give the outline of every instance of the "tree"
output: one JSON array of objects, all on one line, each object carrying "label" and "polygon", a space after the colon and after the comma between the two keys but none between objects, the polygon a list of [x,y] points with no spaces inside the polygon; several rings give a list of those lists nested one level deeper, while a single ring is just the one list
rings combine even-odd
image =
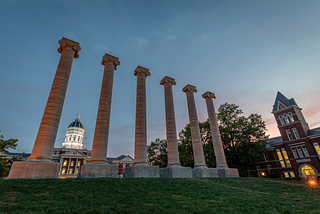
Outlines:
[{"label": "tree", "polygon": [[[17,145],[17,139],[12,139],[4,140],[4,136],[2,135],[0,135],[0,152],[8,152],[7,148],[8,149],[16,149]],[[6,162],[9,161],[4,157],[0,155],[0,177],[3,176],[5,176],[7,172],[6,166]]]},{"label": "tree", "polygon": [[148,163],[151,165],[157,165],[161,168],[166,167],[168,163],[167,152],[167,142],[166,140],[157,138],[154,142],[153,140],[149,146],[147,146]]},{"label": "tree", "polygon": [[[225,103],[219,107],[217,117],[222,141],[228,165],[231,168],[238,168],[240,176],[247,176],[247,170],[248,164],[257,162],[263,160],[263,154],[267,154],[266,143],[268,137],[266,134],[266,125],[261,116],[257,114],[251,114],[247,117],[241,116],[243,113],[238,105]],[[194,163],[193,156],[191,134],[190,125],[188,124],[179,134],[180,143],[179,147],[180,155],[180,159],[182,166],[189,166],[193,167]],[[199,123],[199,126],[202,139],[206,163],[208,167],[216,167],[215,159],[209,122],[207,121],[203,123]]]},{"label": "tree", "polygon": [[8,152],[7,148],[8,149],[16,149],[17,145],[17,141],[19,140],[15,139],[12,139],[4,140],[4,136],[2,135],[0,135],[0,152]]}]

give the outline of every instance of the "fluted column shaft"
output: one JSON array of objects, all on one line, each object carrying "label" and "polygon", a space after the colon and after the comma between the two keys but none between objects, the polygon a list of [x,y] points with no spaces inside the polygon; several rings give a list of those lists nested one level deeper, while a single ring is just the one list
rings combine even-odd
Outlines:
[{"label": "fluted column shaft", "polygon": [[204,97],[206,101],[207,108],[209,119],[210,127],[212,138],[215,155],[216,156],[217,168],[226,168],[228,167],[227,164],[225,157],[225,155],[221,139],[220,132],[218,126],[217,119],[215,111],[212,97],[206,96],[208,97]]},{"label": "fluted column shaft", "polygon": [[168,165],[180,165],[178,148],[177,139],[176,127],[175,116],[173,98],[172,88],[172,84],[175,84],[174,79],[170,78],[166,83],[166,79],[164,77],[164,81],[160,83],[160,84],[164,85],[165,101],[166,122],[167,141]]},{"label": "fluted column shaft", "polygon": [[188,107],[189,116],[191,133],[193,150],[194,156],[195,167],[206,167],[203,149],[202,142],[200,134],[199,124],[197,114],[196,108],[193,91],[191,90],[186,90],[187,103]]},{"label": "fluted column shaft", "polygon": [[93,144],[91,156],[89,163],[96,162],[102,162],[107,163],[106,155],[107,156],[108,139],[110,120],[111,107],[114,72],[115,68],[116,70],[116,65],[119,65],[120,63],[117,58],[106,54],[103,58],[102,65],[104,65],[104,72],[101,89],[98,111],[95,129]]},{"label": "fluted column shaft", "polygon": [[58,50],[61,54],[60,60],[58,65],[51,89],[37,135],[31,155],[27,160],[38,161],[52,161],[52,154],[54,146],[62,111],[66,93],[69,78],[73,61],[73,58],[78,56],[77,52],[80,51],[80,47],[78,43],[68,40],[63,39],[58,42],[62,46]]},{"label": "fluted column shaft", "polygon": [[146,77],[150,75],[149,70],[138,66],[138,67],[135,71],[134,75],[138,76],[137,77],[137,89],[136,106],[136,110],[135,133],[135,150],[134,163],[137,165],[141,165],[147,164],[147,135],[146,112]]}]

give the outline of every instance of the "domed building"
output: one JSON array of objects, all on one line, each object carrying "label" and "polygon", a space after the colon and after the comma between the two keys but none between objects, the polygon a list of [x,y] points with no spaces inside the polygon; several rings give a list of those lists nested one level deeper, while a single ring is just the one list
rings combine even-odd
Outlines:
[{"label": "domed building", "polygon": [[74,122],[73,122],[68,126],[65,137],[65,141],[62,144],[62,148],[75,149],[82,149],[83,147],[83,143],[84,132],[85,130],[83,125],[80,121],[80,114],[78,113],[77,117]]}]

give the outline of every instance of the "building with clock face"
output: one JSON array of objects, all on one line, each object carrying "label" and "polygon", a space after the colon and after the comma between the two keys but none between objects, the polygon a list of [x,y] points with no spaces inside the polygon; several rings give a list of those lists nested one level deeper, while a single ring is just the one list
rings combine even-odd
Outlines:
[{"label": "building with clock face", "polygon": [[252,165],[248,171],[249,176],[258,177],[268,177],[282,179],[293,179],[297,180],[304,179],[315,178],[319,176],[320,168],[320,127],[311,129],[310,128],[303,115],[302,110],[293,98],[289,99],[279,92],[278,92],[273,106],[272,113],[274,115],[280,134],[280,136],[268,139],[267,146],[269,150],[269,154],[265,157],[265,161]]}]

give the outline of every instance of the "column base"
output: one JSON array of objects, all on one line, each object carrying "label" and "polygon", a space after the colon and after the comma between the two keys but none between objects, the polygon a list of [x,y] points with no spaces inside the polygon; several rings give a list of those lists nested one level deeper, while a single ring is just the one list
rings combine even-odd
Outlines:
[{"label": "column base", "polygon": [[173,166],[168,166],[168,167],[160,169],[160,177],[169,178],[192,178],[192,171],[191,167]]},{"label": "column base", "polygon": [[194,167],[196,168],[192,169],[192,177],[195,178],[212,177],[218,177],[218,172],[216,168],[200,167]]},{"label": "column base", "polygon": [[118,165],[114,164],[98,163],[88,163],[83,165],[82,165],[80,169],[80,174],[79,172],[78,178],[97,178],[101,177],[116,178],[118,177]]},{"label": "column base", "polygon": [[234,168],[220,168],[219,170],[218,168],[218,173],[219,177],[223,178],[224,177],[239,177],[238,169]]},{"label": "column base", "polygon": [[38,161],[40,162],[13,162],[13,163],[8,176],[8,179],[35,179],[54,178],[58,178],[60,167],[60,163],[46,162],[42,162]]},{"label": "column base", "polygon": [[160,177],[159,166],[143,165],[132,165],[134,166],[126,167],[123,176],[123,178],[136,178],[140,177],[151,178],[156,178]]}]

